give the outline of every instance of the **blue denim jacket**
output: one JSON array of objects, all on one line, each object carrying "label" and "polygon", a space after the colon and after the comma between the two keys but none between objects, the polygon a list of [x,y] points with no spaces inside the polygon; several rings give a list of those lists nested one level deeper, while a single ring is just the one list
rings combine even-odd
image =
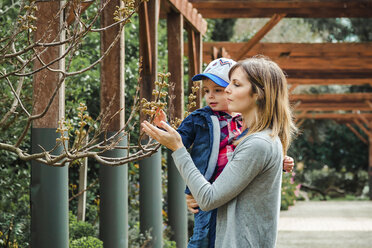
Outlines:
[{"label": "blue denim jacket", "polygon": [[[214,114],[212,110],[208,105],[206,107],[196,110],[184,119],[177,131],[180,133],[184,145],[189,151],[195,165],[206,179],[210,180],[214,172],[217,162],[219,150],[220,138],[220,127],[218,119]],[[186,188],[185,193],[190,194],[189,188]]]}]

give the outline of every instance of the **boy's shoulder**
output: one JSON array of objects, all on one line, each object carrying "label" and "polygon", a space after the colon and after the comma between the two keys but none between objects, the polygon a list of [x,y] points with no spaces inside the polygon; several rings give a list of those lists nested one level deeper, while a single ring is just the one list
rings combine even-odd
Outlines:
[{"label": "boy's shoulder", "polygon": [[200,108],[190,113],[191,116],[201,115],[206,116],[213,115],[213,113],[212,109],[208,106],[202,108]]}]

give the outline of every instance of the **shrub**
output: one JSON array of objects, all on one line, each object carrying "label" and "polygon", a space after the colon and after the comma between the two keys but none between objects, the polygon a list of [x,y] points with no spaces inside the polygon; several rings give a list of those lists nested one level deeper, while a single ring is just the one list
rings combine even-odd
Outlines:
[{"label": "shrub", "polygon": [[90,236],[88,237],[84,237],[74,240],[73,239],[70,243],[70,248],[103,248],[103,242],[97,238]]},{"label": "shrub", "polygon": [[295,173],[284,173],[282,179],[281,203],[281,210],[288,210],[289,206],[293,206],[298,198],[299,196],[299,192],[301,185],[302,184],[297,184],[294,179]]}]

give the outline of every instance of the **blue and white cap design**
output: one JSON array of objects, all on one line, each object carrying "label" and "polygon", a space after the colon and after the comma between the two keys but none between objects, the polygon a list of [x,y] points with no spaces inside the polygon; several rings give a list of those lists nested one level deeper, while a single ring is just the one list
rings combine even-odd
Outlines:
[{"label": "blue and white cap design", "polygon": [[210,63],[209,64],[203,72],[203,73],[195,75],[192,79],[192,81],[198,81],[203,79],[203,77],[209,78],[211,80],[218,85],[223,87],[227,87],[229,83],[229,77],[228,75],[231,68],[236,62],[234,60],[226,58],[219,58],[215,60],[214,60]]}]

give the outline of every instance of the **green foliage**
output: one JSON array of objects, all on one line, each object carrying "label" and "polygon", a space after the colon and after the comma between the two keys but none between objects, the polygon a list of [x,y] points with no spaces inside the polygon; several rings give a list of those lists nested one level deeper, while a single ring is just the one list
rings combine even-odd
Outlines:
[{"label": "green foliage", "polygon": [[301,184],[296,183],[295,180],[295,173],[284,173],[282,177],[281,201],[281,210],[288,210],[289,207],[294,205],[296,201],[299,197],[299,191],[301,187]]},{"label": "green foliage", "polygon": [[89,236],[90,237],[83,237],[79,239],[73,240],[70,243],[70,248],[103,248],[103,242],[97,238]]},{"label": "green foliage", "polygon": [[216,41],[230,41],[232,37],[234,34],[234,26],[236,22],[236,19],[211,19],[213,20],[209,20],[209,22],[214,23],[213,27],[209,26],[209,27],[212,31],[211,32],[211,40]]},{"label": "green foliage", "polygon": [[0,158],[4,161],[4,160],[8,159],[9,164],[1,164],[0,185],[0,231],[6,235],[10,234],[10,240],[16,240],[20,247],[26,247],[29,245],[30,235],[30,209],[29,205],[30,201],[29,196],[29,191],[30,173],[28,167],[16,160],[11,160],[9,156]]},{"label": "green foliage", "polygon": [[97,232],[96,228],[91,224],[87,222],[81,221],[77,221],[75,215],[74,217],[70,211],[69,226],[69,230],[70,240],[74,240],[79,239],[83,237],[94,236],[96,236]]},{"label": "green foliage", "polygon": [[304,20],[311,25],[312,31],[320,32],[325,40],[329,42],[363,42],[372,41],[372,28],[370,19],[366,18],[318,18],[314,19],[312,18],[308,18]]},{"label": "green foliage", "polygon": [[[296,180],[304,184],[317,189],[330,195],[340,196],[340,194],[331,189],[336,189],[340,192],[345,192],[345,194],[361,195],[368,182],[367,172],[368,166],[368,146],[362,142],[345,126],[329,120],[306,120],[302,126],[302,133],[293,143],[289,151],[289,155],[295,158],[296,163],[295,168],[297,173]],[[310,192],[309,197],[318,197],[316,192]]]}]

